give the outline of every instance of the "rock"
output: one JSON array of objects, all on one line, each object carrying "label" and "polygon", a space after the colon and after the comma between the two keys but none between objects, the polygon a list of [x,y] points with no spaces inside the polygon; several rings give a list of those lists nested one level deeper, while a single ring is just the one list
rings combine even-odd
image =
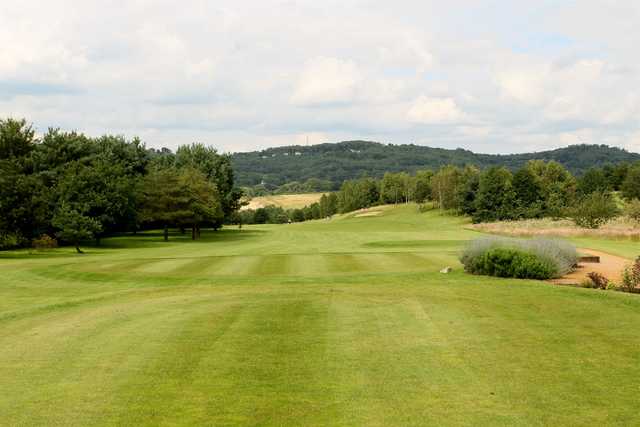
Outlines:
[{"label": "rock", "polygon": [[440,270],[440,273],[442,273],[446,274],[451,272],[452,270],[452,268],[448,266]]}]

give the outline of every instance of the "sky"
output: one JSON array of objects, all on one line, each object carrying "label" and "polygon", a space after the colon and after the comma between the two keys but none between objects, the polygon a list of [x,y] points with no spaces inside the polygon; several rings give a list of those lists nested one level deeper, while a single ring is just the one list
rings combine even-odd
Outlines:
[{"label": "sky", "polygon": [[0,117],[27,118],[41,134],[51,127],[84,132],[93,136],[109,133],[141,138],[149,147],[173,147],[194,142],[209,144],[224,152],[251,151],[275,146],[361,139],[397,144],[409,143],[490,153],[539,151],[578,143],[614,145],[640,153],[640,2],[599,0],[471,1],[266,0],[98,1],[1,1],[0,7]]}]

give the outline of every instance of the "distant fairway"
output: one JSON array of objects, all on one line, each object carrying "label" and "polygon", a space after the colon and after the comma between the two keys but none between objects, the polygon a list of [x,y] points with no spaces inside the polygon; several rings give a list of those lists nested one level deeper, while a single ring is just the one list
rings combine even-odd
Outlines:
[{"label": "distant fairway", "polygon": [[291,194],[275,195],[256,197],[252,198],[248,205],[242,208],[245,209],[255,209],[272,205],[278,206],[287,209],[303,208],[304,207],[319,201],[321,197],[324,193],[305,193],[303,194]]},{"label": "distant fairway", "polygon": [[[368,217],[356,214],[299,224],[251,226],[204,233],[200,242],[175,234],[167,244],[155,234],[105,239],[103,248],[89,248],[83,257],[66,248],[46,254],[0,253],[0,425],[529,425],[639,425],[638,409],[640,368],[640,296],[558,286],[545,283],[470,276],[463,273],[456,256],[465,241],[480,234],[463,228],[465,220],[432,212],[419,214],[415,205],[402,205]],[[631,257],[640,252],[637,242],[581,239],[578,244]],[[446,276],[437,271],[449,264],[455,270]]]}]

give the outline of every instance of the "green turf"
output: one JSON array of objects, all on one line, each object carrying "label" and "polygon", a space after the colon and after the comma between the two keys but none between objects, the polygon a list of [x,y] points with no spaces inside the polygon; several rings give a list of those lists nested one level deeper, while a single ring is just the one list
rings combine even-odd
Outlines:
[{"label": "green turf", "polygon": [[[102,248],[89,248],[83,257],[64,247],[49,253],[10,252],[0,255],[0,425],[637,425],[640,369],[640,296],[628,294],[555,286],[542,282],[497,279],[464,275],[456,258],[462,242],[479,234],[462,229],[464,220],[431,212],[419,214],[415,205],[386,210],[380,217],[347,217],[289,225],[258,226],[204,233],[202,241],[190,242],[187,236],[174,235],[168,244],[157,234],[106,239]],[[633,256],[634,242],[590,241],[587,246]],[[446,264],[455,267],[451,275],[437,273]]]}]

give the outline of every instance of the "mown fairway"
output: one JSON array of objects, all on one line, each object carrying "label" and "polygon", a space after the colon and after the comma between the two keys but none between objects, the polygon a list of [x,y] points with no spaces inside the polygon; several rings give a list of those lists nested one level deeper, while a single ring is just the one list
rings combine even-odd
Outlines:
[{"label": "mown fairway", "polygon": [[[463,242],[477,234],[462,229],[462,220],[433,213],[418,214],[414,205],[385,209],[380,216],[347,217],[292,225],[247,227],[206,234],[196,243],[175,234],[167,244],[158,235],[112,238],[80,257],[67,248],[46,254],[8,253],[0,254],[0,425],[428,425],[639,425],[640,373],[640,296],[555,286],[542,282],[506,280],[468,276],[461,272],[455,257]],[[607,249],[631,254],[634,245],[606,241]],[[455,267],[451,275],[437,273],[446,264]]]}]

